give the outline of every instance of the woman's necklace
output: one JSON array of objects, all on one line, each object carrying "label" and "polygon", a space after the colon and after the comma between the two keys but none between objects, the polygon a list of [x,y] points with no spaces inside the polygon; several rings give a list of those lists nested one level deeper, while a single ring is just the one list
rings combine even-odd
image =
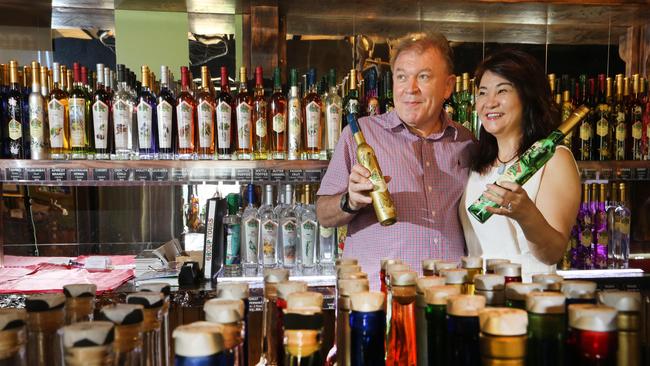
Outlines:
[{"label": "woman's necklace", "polygon": [[500,164],[497,171],[499,175],[503,174],[505,171],[507,163],[508,164],[514,160],[518,157],[518,154],[516,152],[513,157],[510,159],[506,161],[502,161],[497,154],[497,159]]}]

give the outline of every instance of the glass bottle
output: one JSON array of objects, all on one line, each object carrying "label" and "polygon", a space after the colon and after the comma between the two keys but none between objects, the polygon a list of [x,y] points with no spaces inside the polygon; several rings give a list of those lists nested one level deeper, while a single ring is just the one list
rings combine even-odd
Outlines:
[{"label": "glass bottle", "polygon": [[151,89],[151,73],[147,65],[143,65],[141,69],[142,75],[142,81],[141,90],[138,97],[138,103],[136,107],[137,115],[137,123],[139,155],[139,159],[146,160],[156,159],[158,147],[158,133],[157,129],[158,125],[153,121],[157,121],[157,100]]},{"label": "glass bottle", "polygon": [[445,283],[445,279],[437,276],[431,276],[427,277],[421,277],[416,280],[416,295],[415,318],[417,353],[417,365],[429,365],[427,339],[428,334],[426,318],[426,312],[427,304],[425,295],[425,291],[430,288],[438,286],[443,286]]},{"label": "glass bottle", "polygon": [[342,117],[342,100],[337,91],[336,78],[336,73],[335,69],[330,69],[328,76],[328,81],[329,89],[325,101],[326,118],[325,116],[326,126],[325,132],[326,136],[326,145],[327,160],[331,159],[339,139],[341,131]]},{"label": "glass bottle", "polygon": [[253,96],[248,92],[247,81],[247,71],[244,65],[240,69],[239,81],[240,80],[238,92],[235,99],[236,111],[236,134],[237,138],[236,151],[238,159],[249,160],[251,159],[253,140],[252,131],[252,114]]},{"label": "glass bottle", "polygon": [[97,75],[96,88],[92,98],[91,110],[93,125],[93,135],[95,151],[95,159],[106,160],[110,159],[110,155],[113,147],[113,128],[111,114],[111,98],[104,86],[105,68],[102,63],[96,65],[97,69]]},{"label": "glass bottle", "polygon": [[318,231],[319,225],[317,219],[313,196],[310,184],[305,185],[303,206],[300,215],[300,224],[299,228],[300,236],[300,257],[299,261],[301,268],[301,272],[304,274],[313,274],[315,267],[317,264],[317,249],[319,245],[318,241],[319,235]]},{"label": "glass bottle", "polygon": [[85,321],[63,327],[62,331],[65,365],[70,366],[101,365],[109,365],[113,360],[113,339],[114,327],[113,323],[106,321]]},{"label": "glass bottle", "polygon": [[6,93],[6,98],[7,102],[4,115],[3,127],[5,132],[4,142],[5,148],[5,156],[12,159],[24,159],[29,157],[25,155],[27,147],[29,127],[26,116],[23,115],[23,104],[24,97],[20,85],[18,75],[18,65],[17,61],[11,60],[9,64],[9,87]]},{"label": "glass bottle", "polygon": [[287,116],[288,125],[287,128],[287,138],[288,142],[287,159],[290,160],[295,160],[300,159],[303,150],[302,141],[302,112],[301,101],[298,84],[298,73],[296,69],[291,69],[290,74],[290,90],[287,102],[288,109]]},{"label": "glass bottle", "polygon": [[244,276],[256,276],[258,265],[258,261],[260,254],[259,241],[261,237],[260,234],[260,219],[258,215],[258,209],[255,205],[255,188],[253,184],[248,184],[246,188],[247,205],[242,214],[242,242],[245,247],[242,251],[242,260]]},{"label": "glass bottle", "polygon": [[417,351],[416,334],[415,315],[416,283],[417,273],[410,271],[399,271],[391,273],[391,281],[390,288],[392,295],[391,324],[388,338],[386,364],[391,365],[417,366]]},{"label": "glass bottle", "polygon": [[143,366],[157,366],[162,364],[163,353],[161,347],[162,340],[161,333],[161,312],[165,301],[163,293],[151,292],[136,292],[127,295],[126,300],[127,304],[138,304],[144,307],[143,311],[142,336],[142,347],[141,360],[140,364]]},{"label": "glass bottle", "polygon": [[[562,93],[561,116],[561,120],[566,120],[570,116],[574,109],[574,106],[571,99],[570,92],[567,88]],[[573,135],[575,131],[575,127],[567,133],[564,138],[562,144],[568,148],[573,151],[572,144],[573,139]]]},{"label": "glass bottle", "polygon": [[269,126],[268,121],[269,107],[265,97],[264,98],[263,72],[262,67],[257,66],[255,70],[255,84],[252,113],[252,120],[254,121],[253,152],[253,160],[265,160],[268,158],[269,148]]},{"label": "glass bottle", "polygon": [[273,93],[271,97],[269,110],[272,127],[271,129],[270,144],[272,158],[278,160],[283,160],[287,158],[287,100],[282,92],[281,71],[277,66],[274,70],[273,84],[274,82]]},{"label": "glass bottle", "polygon": [[471,95],[469,89],[469,73],[462,73],[462,87],[455,110],[456,114],[456,121],[462,125],[466,128],[471,131],[472,126],[470,121],[471,115],[470,104],[471,100],[470,99]]},{"label": "glass bottle", "polygon": [[542,284],[544,292],[561,292],[561,284],[564,280],[563,277],[556,274],[534,274],[532,277],[532,282],[535,283]]},{"label": "glass bottle", "polygon": [[207,322],[212,323],[219,324],[224,338],[225,354],[230,364],[234,366],[244,366],[244,344],[243,323],[244,303],[240,300],[218,298],[206,301],[203,308]]},{"label": "glass bottle", "polygon": [[94,160],[95,158],[94,125],[92,115],[93,94],[90,89],[88,68],[84,66],[81,66],[81,88],[85,95],[85,116],[86,120],[85,129],[85,141],[86,159]]},{"label": "glass bottle", "polygon": [[357,78],[357,73],[356,69],[351,69],[349,76],[349,89],[347,94],[343,100],[343,106],[344,110],[343,115],[343,126],[347,125],[348,121],[347,122],[346,116],[351,113],[355,114],[358,117],[360,117],[360,107],[358,91]]},{"label": "glass bottle", "polygon": [[613,247],[614,258],[617,268],[628,268],[628,264],[630,252],[630,239],[631,217],[631,212],[628,205],[627,194],[627,183],[619,183],[619,202],[614,212],[614,226]]},{"label": "glass bottle", "polygon": [[242,301],[244,305],[244,311],[242,317],[242,330],[244,334],[243,349],[243,360],[244,365],[248,365],[248,353],[250,341],[250,336],[247,325],[249,320],[250,303],[249,300],[249,287],[248,283],[220,283],[217,289],[217,298],[223,299],[238,300]]},{"label": "glass bottle", "polygon": [[86,126],[88,119],[86,113],[86,94],[81,81],[81,72],[80,65],[76,61],[73,65],[74,79],[74,83],[68,99],[69,107],[69,125],[70,129],[69,134],[70,138],[71,152],[70,159],[86,159]]},{"label": "glass bottle", "polygon": [[441,276],[443,270],[457,269],[458,267],[458,263],[454,260],[438,260],[435,264],[435,270],[434,274],[437,275]]},{"label": "glass bottle", "polygon": [[29,126],[30,148],[30,158],[33,160],[42,160],[48,158],[46,140],[47,122],[45,118],[45,109],[46,107],[44,98],[41,94],[40,79],[41,79],[40,70],[40,66],[38,62],[33,61],[31,65],[32,70],[31,85],[31,92],[28,97],[29,107]]},{"label": "glass bottle", "polygon": [[176,112],[178,125],[177,129],[178,133],[178,146],[177,148],[178,158],[182,160],[189,160],[193,159],[196,152],[195,144],[196,118],[196,101],[190,90],[190,77],[188,68],[182,65],[181,70],[181,91],[177,98]]},{"label": "glass bottle", "polygon": [[72,284],[63,286],[63,292],[66,297],[65,306],[65,324],[70,324],[85,321],[92,321],[95,305],[95,296],[97,287],[93,284]]},{"label": "glass bottle", "polygon": [[613,160],[626,160],[626,152],[628,149],[629,141],[628,130],[627,126],[629,122],[629,113],[626,106],[623,94],[624,85],[624,79],[622,74],[616,74],[616,96],[615,103],[612,108],[615,122],[612,127],[613,131],[612,134],[614,137],[614,149]]},{"label": "glass bottle", "polygon": [[55,62],[52,70],[53,88],[49,94],[48,107],[49,137],[50,145],[50,152],[52,160],[58,160],[67,159],[69,152],[69,137],[68,133],[69,129],[68,110],[68,94],[62,89],[61,79],[63,72],[59,64]]},{"label": "glass bottle", "polygon": [[160,92],[158,93],[156,109],[158,140],[158,159],[169,160],[174,158],[175,150],[177,144],[176,139],[178,135],[177,128],[177,118],[174,109],[177,104],[171,89],[169,71],[168,67],[163,65],[160,71]]},{"label": "glass bottle", "polygon": [[603,269],[607,268],[607,261],[608,245],[609,239],[607,229],[607,213],[605,208],[607,191],[606,184],[599,184],[599,198],[595,203],[593,243],[594,241],[593,264],[595,269]]},{"label": "glass bottle", "polygon": [[513,282],[511,283],[506,283],[505,290],[505,306],[511,308],[516,308],[524,310],[526,309],[526,295],[534,291],[543,291],[543,285],[536,283],[523,283]]},{"label": "glass bottle", "polygon": [[505,277],[501,275],[491,274],[485,274],[483,275],[478,275],[474,278],[475,294],[486,298],[486,305],[498,307],[505,306]]},{"label": "glass bottle", "polygon": [[115,158],[119,160],[128,160],[131,156],[131,139],[133,123],[133,117],[135,106],[134,100],[128,89],[126,77],[126,71],[124,65],[118,63],[117,68],[117,76],[118,88],[113,99],[113,117],[115,153]]},{"label": "glass bottle", "polygon": [[436,259],[434,259],[428,258],[430,259],[426,259],[422,260],[422,271],[424,276],[428,277],[435,276],[435,264],[440,260]]},{"label": "glass bottle", "polygon": [[281,212],[279,219],[279,239],[280,259],[282,264],[285,268],[292,269],[296,267],[296,257],[300,239],[298,233],[298,218],[294,201],[293,186],[290,184],[286,184],[284,193],[286,206]]},{"label": "glass bottle", "polygon": [[260,240],[261,246],[259,249],[259,262],[262,267],[274,267],[278,264],[279,226],[279,222],[274,212],[273,197],[273,186],[267,183],[264,187],[264,193],[262,203],[258,211],[258,215],[260,222]]},{"label": "glass bottle", "polygon": [[384,295],[380,292],[361,292],[350,295],[351,308],[349,325],[350,329],[350,362],[346,365],[355,366],[385,366],[384,354],[385,352],[384,341],[385,328]]},{"label": "glass bottle", "polygon": [[232,158],[232,153],[234,145],[235,134],[233,131],[233,126],[237,124],[232,113],[233,102],[233,98],[230,92],[228,74],[228,69],[223,65],[220,70],[221,74],[220,84],[221,88],[216,98],[217,105],[216,110],[217,138],[217,157],[221,160],[228,160]]},{"label": "glass bottle", "polygon": [[303,292],[307,291],[308,289],[307,283],[303,281],[292,281],[289,280],[280,282],[276,285],[277,291],[276,311],[277,315],[276,323],[274,329],[275,335],[274,339],[278,340],[275,346],[277,350],[278,359],[282,361],[285,357],[285,354],[283,344],[283,324],[284,313],[287,308],[289,296],[294,293]]},{"label": "glass bottle", "polygon": [[321,272],[327,274],[332,272],[334,268],[334,261],[337,255],[337,244],[336,227],[326,227],[320,224],[319,223],[318,234],[318,261]]},{"label": "glass bottle", "polygon": [[27,314],[24,309],[8,308],[4,308],[0,310],[0,338],[2,341],[0,344],[0,365],[5,366],[27,366],[26,342],[27,338],[26,323]]},{"label": "glass bottle", "polygon": [[339,279],[337,282],[337,295],[336,318],[336,333],[335,338],[336,342],[336,360],[338,365],[349,365],[351,362],[351,329],[350,325],[351,297],[358,293],[369,291],[369,283],[367,279]]},{"label": "glass bottle", "polygon": [[479,341],[480,345],[482,362],[486,365],[498,365],[504,363],[511,365],[524,365],[526,356],[527,332],[528,320],[526,311],[520,309],[500,308],[487,308],[479,312],[480,332]]},{"label": "glass bottle", "polygon": [[465,269],[453,268],[455,269],[445,269],[439,271],[439,275],[445,278],[445,284],[455,286],[459,288],[461,294],[468,294],[468,271]]},{"label": "glass bottle", "polygon": [[618,338],[617,365],[640,366],[642,357],[641,346],[641,326],[642,322],[641,317],[641,296],[639,292],[623,291],[601,291],[598,295],[599,303],[616,309],[618,312],[616,321],[618,330]]},{"label": "glass bottle", "polygon": [[114,355],[115,365],[120,366],[141,366],[142,340],[142,327],[144,316],[144,306],[136,304],[113,304],[104,306],[100,309],[99,320],[112,321],[115,330],[114,341]]},{"label": "glass bottle", "polygon": [[565,353],[565,296],[560,293],[554,292],[539,292],[535,291],[530,293],[526,296],[526,309],[528,313],[529,324],[528,331],[528,342],[526,364],[533,366],[552,366],[556,365],[560,366],[564,365]]},{"label": "glass bottle", "polygon": [[378,76],[375,68],[369,68],[365,73],[365,79],[364,77],[365,85],[365,116],[374,116],[380,114],[380,107],[378,97],[377,84],[377,80]]},{"label": "glass bottle", "polygon": [[460,294],[459,288],[452,286],[435,286],[425,289],[425,300],[427,304],[426,312],[427,346],[427,357],[429,364],[436,365],[443,365],[447,364],[448,351],[447,324],[447,298]]},{"label": "glass bottle", "polygon": [[521,273],[521,265],[517,263],[501,263],[494,268],[494,273],[500,275],[504,276],[506,285],[512,282],[522,282]]},{"label": "glass bottle", "polygon": [[616,319],[617,313],[616,309],[607,306],[591,305],[573,305],[569,307],[569,317],[570,331],[567,342],[569,359],[568,363],[571,365],[582,366],[593,365],[612,366],[616,365],[617,355],[617,328]]},{"label": "glass bottle", "polygon": [[171,340],[171,332],[169,319],[170,303],[171,287],[168,283],[160,282],[154,282],[150,283],[146,283],[139,286],[139,291],[148,292],[159,293],[163,295],[164,300],[161,311],[161,342],[163,354],[162,357],[162,366],[169,366],[171,361],[172,363],[170,351],[168,346]]},{"label": "glass bottle", "polygon": [[31,366],[49,366],[61,364],[62,355],[59,349],[60,339],[56,332],[64,325],[64,310],[65,296],[61,293],[49,293],[30,295],[25,299],[25,308],[27,312],[27,328],[28,332],[27,347],[27,364]]},{"label": "glass bottle", "polygon": [[485,260],[486,274],[494,274],[497,266],[504,263],[508,263],[512,262],[508,259],[494,258],[490,258]]},{"label": "glass bottle", "polygon": [[210,90],[211,84],[210,74],[207,66],[201,66],[201,90],[196,94],[197,108],[197,150],[199,159],[206,160],[210,160],[214,158],[215,146],[215,140],[214,136],[215,126],[215,109],[216,105],[215,100]]},{"label": "glass bottle", "polygon": [[445,364],[450,365],[467,366],[480,364],[479,332],[480,330],[478,313],[485,308],[485,298],[481,296],[463,294],[450,296],[447,300],[447,341],[448,359]]},{"label": "glass bottle", "polygon": [[643,147],[643,105],[642,96],[640,93],[640,78],[638,74],[634,74],[632,80],[632,91],[628,108],[630,119],[631,143],[630,147],[631,151],[629,158],[632,160],[643,160],[644,156]]},{"label": "glass bottle", "polygon": [[467,293],[473,296],[474,292],[474,280],[475,276],[483,273],[483,260],[481,257],[477,257],[463,256],[461,259],[461,264],[462,268],[466,269],[468,274],[467,283]]},{"label": "glass bottle", "polygon": [[595,148],[595,157],[600,161],[611,160],[611,146],[610,109],[607,98],[606,89],[606,79],[604,74],[599,74],[598,77],[597,102],[594,113],[595,121],[594,120],[595,132],[594,140]]},{"label": "glass bottle", "polygon": [[228,215],[223,217],[223,222],[225,242],[225,257],[224,276],[241,276],[241,218],[238,214],[240,198],[239,194],[233,194],[231,193],[226,196],[228,207]]},{"label": "glass bottle", "polygon": [[[596,290],[597,284],[591,281],[573,280],[562,281],[561,290],[565,297],[565,313],[568,314],[570,305],[575,304],[596,304]],[[568,323],[569,319],[567,317],[567,330],[568,328]]]},{"label": "glass bottle", "polygon": [[385,70],[383,78],[383,84],[384,90],[383,97],[381,101],[381,114],[391,112],[394,108],[393,93],[392,86],[393,88],[392,81],[393,76],[391,70]]},{"label": "glass bottle", "polygon": [[323,360],[321,354],[321,342],[323,322],[322,305],[322,294],[314,292],[301,292],[290,294],[287,303],[287,308],[283,319],[284,333],[284,348],[285,352],[284,365],[323,365]]},{"label": "glass bottle", "polygon": [[[227,357],[224,336],[222,332],[222,327],[217,324],[201,321],[190,323],[191,324],[182,325],[174,329],[173,335],[175,356],[174,361],[174,366],[232,366],[232,362]],[[196,346],[201,344],[201,348]]]},{"label": "glass bottle", "polygon": [[264,303],[263,314],[262,357],[266,359],[266,364],[273,366],[281,364],[282,360],[277,348],[278,342],[283,342],[278,337],[277,328],[279,316],[277,302],[277,284],[288,280],[289,276],[289,271],[277,268],[265,269],[264,276]]},{"label": "glass bottle", "polygon": [[579,243],[576,250],[574,267],[581,269],[591,269],[593,264],[592,261],[592,250],[591,246],[593,242],[593,236],[594,218],[590,208],[590,199],[589,184],[583,184],[583,188],[582,199],[578,214],[578,226],[579,230],[578,235],[578,239]]}]

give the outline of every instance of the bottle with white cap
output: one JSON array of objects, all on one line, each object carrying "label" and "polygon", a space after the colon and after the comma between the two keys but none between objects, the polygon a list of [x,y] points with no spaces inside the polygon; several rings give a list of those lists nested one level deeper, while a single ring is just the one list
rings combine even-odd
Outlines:
[{"label": "bottle with white cap", "polygon": [[284,312],[283,322],[284,334],[284,348],[285,354],[284,365],[323,365],[323,360],[321,353],[321,345],[323,322],[322,308],[323,298],[322,294],[314,292],[297,292],[289,295],[287,302],[287,307]]},{"label": "bottle with white cap", "polygon": [[71,284],[63,286],[63,292],[66,296],[65,307],[65,323],[70,324],[83,321],[92,321],[95,304],[96,285],[92,284]]},{"label": "bottle with white cap", "polygon": [[569,322],[570,330],[567,343],[569,358],[568,364],[581,366],[594,365],[612,366],[616,365],[617,355],[617,309],[607,306],[588,304],[573,304],[569,306]]},{"label": "bottle with white cap", "polygon": [[243,339],[244,341],[242,316],[244,311],[244,304],[241,300],[219,299],[211,299],[206,301],[203,308],[205,313],[205,317],[207,322],[218,324],[222,327],[221,331],[224,341],[226,359],[232,361],[231,365],[238,366],[245,366],[244,361]]},{"label": "bottle with white cap", "polygon": [[350,362],[344,365],[357,366],[385,366],[384,356],[385,352],[385,314],[383,310],[385,297],[383,293],[379,292],[361,292],[350,295],[351,307],[350,318]]},{"label": "bottle with white cap", "polygon": [[467,284],[467,294],[473,295],[475,287],[474,286],[474,277],[483,273],[483,261],[482,257],[464,256],[461,259],[461,264],[462,268],[466,269],[468,273]]},{"label": "bottle with white cap", "polygon": [[158,292],[137,292],[127,295],[126,302],[129,304],[137,304],[143,306],[143,312],[142,335],[143,342],[142,353],[142,363],[145,365],[158,365],[162,364],[163,355],[161,347],[161,323],[162,319],[161,314],[165,299],[163,294]]},{"label": "bottle with white cap", "polygon": [[402,264],[402,261],[399,259],[395,259],[385,258],[380,260],[380,281],[381,291],[385,294],[387,293],[386,284],[387,267],[390,265],[395,264]]},{"label": "bottle with white cap", "polygon": [[167,283],[147,283],[139,286],[139,290],[145,292],[161,293],[164,297],[164,302],[161,311],[161,348],[163,352],[162,365],[165,366],[172,364],[170,348],[167,345],[171,344],[171,330],[169,324],[169,312],[170,306],[171,286]]},{"label": "bottle with white cap", "polygon": [[435,275],[442,275],[439,273],[443,270],[452,269],[457,269],[459,264],[455,261],[445,260],[440,260],[435,263]]},{"label": "bottle with white cap", "polygon": [[526,350],[527,342],[527,330],[528,320],[526,311],[520,309],[506,308],[485,308],[479,312],[479,319],[481,332],[479,338],[481,354],[482,364],[486,366],[506,365],[525,365]]},{"label": "bottle with white cap", "polygon": [[423,260],[422,261],[422,267],[423,275],[426,276],[434,276],[435,274],[435,264],[439,261],[441,260],[437,259],[425,259]]},{"label": "bottle with white cap", "polygon": [[63,359],[60,350],[60,339],[57,335],[57,330],[64,325],[64,312],[65,296],[61,293],[47,293],[41,294],[29,295],[25,301],[25,308],[27,312],[27,328],[28,332],[27,353],[28,365],[43,366],[59,365]]},{"label": "bottle with white cap", "polygon": [[492,258],[485,260],[486,274],[494,274],[496,266],[497,266],[503,263],[508,263],[512,262],[508,259]]},{"label": "bottle with white cap", "polygon": [[526,364],[530,366],[561,366],[564,364],[565,350],[565,296],[557,292],[544,292],[534,291],[526,294],[526,309],[528,313],[529,324],[528,329],[528,348]]},{"label": "bottle with white cap", "polygon": [[[575,280],[562,281],[561,287],[561,291],[564,295],[566,299],[565,303],[566,307],[565,313],[569,314],[568,307],[573,304],[596,304],[596,294],[597,284],[591,281]],[[567,330],[568,328],[568,315],[567,317]]]},{"label": "bottle with white cap", "polygon": [[618,339],[617,365],[641,366],[641,350],[640,346],[641,332],[641,295],[639,292],[621,291],[601,291],[598,295],[600,303],[617,309],[618,313],[617,317]]},{"label": "bottle with white cap", "polygon": [[248,366],[248,355],[250,335],[247,329],[250,308],[249,303],[249,283],[232,282],[234,283],[219,283],[217,286],[217,298],[236,300],[241,300],[244,305],[243,321],[242,323],[244,335],[244,344],[243,348],[244,358],[244,364]]},{"label": "bottle with white cap", "polygon": [[200,321],[184,325],[182,325],[174,329],[173,333],[175,357],[175,366],[201,366],[228,365],[228,361],[225,352],[224,339],[221,333],[222,329],[219,325],[207,322]]},{"label": "bottle with white cap", "polygon": [[504,276],[506,284],[513,282],[522,282],[521,265],[517,263],[499,263],[494,268],[494,273],[500,275]]},{"label": "bottle with white cap", "polygon": [[444,277],[432,276],[425,276],[417,279],[416,284],[416,298],[415,317],[416,331],[417,353],[417,359],[418,365],[428,365],[427,336],[426,311],[427,305],[425,298],[425,290],[432,287],[444,285],[445,281]]},{"label": "bottle with white cap", "polygon": [[142,326],[144,319],[144,308],[142,305],[130,304],[116,304],[105,306],[101,308],[99,318],[101,320],[113,322],[115,331],[114,348],[114,355],[115,365],[126,366],[137,366],[141,365],[142,351]]},{"label": "bottle with white cap", "polygon": [[24,309],[8,308],[2,308],[0,311],[0,365],[5,366],[27,366],[26,349],[26,321],[27,315]]},{"label": "bottle with white cap", "polygon": [[386,364],[391,365],[417,366],[417,347],[415,325],[415,313],[416,285],[417,273],[413,271],[394,271],[390,273],[390,289],[392,296],[392,318],[388,336]]},{"label": "bottle with white cap", "polygon": [[544,291],[551,291],[560,292],[561,288],[561,284],[564,280],[563,277],[556,274],[534,274],[532,277],[532,283],[539,283],[545,285]]},{"label": "bottle with white cap", "polygon": [[459,290],[456,286],[445,285],[443,286],[437,286],[425,289],[425,298],[427,305],[426,313],[427,335],[427,348],[429,364],[436,365],[445,365],[447,360],[447,312],[446,310],[448,297],[461,294]]},{"label": "bottle with white cap", "polygon": [[261,358],[265,359],[268,365],[279,365],[282,361],[277,346],[282,343],[282,338],[278,339],[278,323],[280,314],[277,304],[277,287],[278,283],[289,280],[289,271],[285,269],[264,269],[264,298],[263,318],[262,353]]},{"label": "bottle with white cap", "polygon": [[468,271],[465,269],[456,268],[452,269],[442,269],[439,271],[439,275],[445,278],[445,285],[452,285],[458,287],[462,295],[463,294],[468,294]]},{"label": "bottle with white cap", "polygon": [[484,274],[482,275],[478,275],[474,278],[475,294],[486,298],[486,305],[491,306],[505,306],[505,280],[504,276],[493,274]]},{"label": "bottle with white cap", "polygon": [[479,345],[479,338],[480,326],[478,314],[481,310],[485,308],[485,297],[474,295],[465,295],[464,294],[451,296],[447,300],[447,341],[448,359],[446,365],[460,365],[464,366],[479,365],[481,361]]},{"label": "bottle with white cap", "polygon": [[62,327],[65,365],[70,366],[105,365],[109,365],[113,360],[114,325],[110,322],[106,321],[85,321]]},{"label": "bottle with white cap", "polygon": [[512,308],[516,308],[524,310],[526,309],[526,295],[531,292],[536,291],[543,291],[543,285],[535,283],[528,283],[512,282],[510,283],[506,283],[505,290],[505,303],[506,307]]},{"label": "bottle with white cap", "polygon": [[342,365],[350,365],[350,349],[351,335],[349,318],[351,309],[351,296],[357,293],[369,291],[369,281],[366,279],[351,279],[347,280],[338,280],[337,290],[338,294],[337,304],[336,325],[336,354],[337,364]]}]

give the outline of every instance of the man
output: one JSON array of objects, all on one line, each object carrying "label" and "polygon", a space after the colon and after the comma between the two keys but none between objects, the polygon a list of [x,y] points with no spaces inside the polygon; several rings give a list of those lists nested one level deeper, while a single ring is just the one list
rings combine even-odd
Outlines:
[{"label": "man", "polygon": [[344,129],[318,192],[317,213],[319,222],[326,227],[349,224],[344,253],[345,257],[357,258],[364,271],[368,273],[372,288],[378,288],[378,275],[381,258],[399,258],[419,272],[422,258],[458,259],[464,254],[465,246],[462,228],[457,215],[459,202],[468,179],[470,150],[473,145],[471,132],[449,119],[443,109],[443,102],[451,95],[455,80],[453,73],[452,52],[445,37],[439,34],[410,34],[398,41],[391,56],[391,66],[393,73],[394,110],[386,114],[359,119],[359,123],[368,143],[375,151],[397,211],[397,223],[384,228],[378,223],[369,194],[373,186],[368,179],[369,171],[357,163],[355,143],[349,128]]}]

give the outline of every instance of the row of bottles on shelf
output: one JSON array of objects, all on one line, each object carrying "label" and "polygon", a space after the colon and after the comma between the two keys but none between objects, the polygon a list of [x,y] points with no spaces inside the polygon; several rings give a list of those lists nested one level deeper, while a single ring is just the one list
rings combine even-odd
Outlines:
[{"label": "row of bottles on shelf", "polygon": [[280,68],[274,69],[272,93],[265,93],[262,67],[255,68],[255,87],[251,92],[246,67],[240,68],[237,92],[231,93],[227,68],[221,66],[220,89],[215,90],[208,68],[202,66],[200,86],[194,83],[189,68],[181,67],[181,85],[174,82],[169,69],[163,65],[160,71],[161,79],[157,83],[154,73],[146,66],[142,66],[141,81],[137,81],[135,74],[123,65],[117,65],[116,72],[99,63],[95,72],[75,62],[71,70],[54,62],[52,71],[36,62],[21,69],[15,60],[0,66],[0,142],[3,157],[18,159],[108,159],[124,160],[135,159],[290,159],[326,160],[331,157],[345,123],[342,114],[352,112],[358,115],[375,114],[392,109],[392,92],[390,71],[383,76],[384,93],[380,104],[376,69],[369,70],[363,80],[354,69],[338,84],[335,70],[331,69],[326,77],[319,81],[313,68],[306,73],[305,83],[301,83],[297,68],[289,70],[289,93],[283,93]]},{"label": "row of bottles on shelf", "polygon": [[576,222],[571,231],[566,253],[559,265],[562,269],[589,269],[628,268],[630,249],[631,212],[629,206],[627,183],[595,184],[584,183],[582,187],[582,199]]}]

